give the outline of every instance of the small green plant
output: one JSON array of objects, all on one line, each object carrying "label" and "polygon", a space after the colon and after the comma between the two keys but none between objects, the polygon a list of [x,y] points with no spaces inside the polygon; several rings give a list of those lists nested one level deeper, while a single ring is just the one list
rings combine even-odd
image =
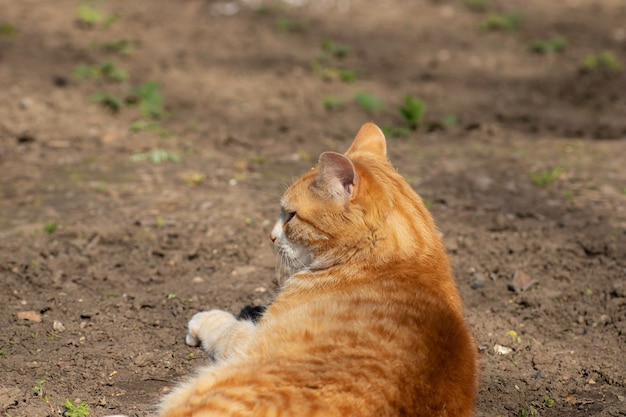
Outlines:
[{"label": "small green plant", "polygon": [[121,38],[122,39],[116,39],[108,42],[104,44],[104,49],[108,52],[118,53],[124,55],[131,55],[134,51],[135,47],[135,43],[129,40]]},{"label": "small green plant", "polygon": [[90,4],[83,4],[79,6],[77,13],[79,22],[89,26],[94,26],[102,21],[103,17],[101,12]]},{"label": "small green plant", "polygon": [[448,114],[442,118],[441,123],[442,123],[444,127],[448,128],[449,127],[457,126],[459,123],[458,117],[454,114]]},{"label": "small green plant", "polygon": [[170,151],[160,149],[157,149],[142,153],[138,153],[131,156],[131,162],[138,162],[147,160],[153,163],[158,164],[165,162],[169,162],[178,163],[181,159],[178,153]]},{"label": "small green plant", "polygon": [[119,82],[128,80],[128,73],[124,70],[116,65],[114,62],[106,61],[100,65],[99,70],[102,77],[109,80]]},{"label": "small green plant", "polygon": [[0,350],[0,356],[2,357],[6,357],[8,356],[8,352],[3,346]]},{"label": "small green plant", "polygon": [[17,30],[15,26],[13,24],[9,23],[2,23],[4,24],[0,24],[0,35],[4,36],[9,37],[13,36],[17,34]]},{"label": "small green plant", "polygon": [[33,392],[35,396],[42,398],[46,403],[49,403],[50,399],[49,395],[44,391],[44,385],[47,381],[42,379],[37,381],[36,382],[32,389]]},{"label": "small green plant", "polygon": [[335,96],[328,96],[323,99],[322,103],[325,109],[330,110],[334,110],[342,108],[344,104],[342,100]]},{"label": "small green plant", "polygon": [[174,293],[168,293],[167,295],[167,299],[169,300],[177,298],[177,295]]},{"label": "small green plant", "polygon": [[492,31],[496,31],[511,32],[517,30],[522,20],[522,14],[515,12],[511,13],[504,14],[498,13],[492,13],[481,23],[479,27],[484,30]]},{"label": "small green plant", "polygon": [[622,72],[622,66],[613,53],[609,51],[600,51],[602,52],[593,53],[584,58],[581,64],[581,70],[585,72],[599,72],[616,74]]},{"label": "small green plant", "polygon": [[202,183],[206,179],[205,175],[199,172],[187,172],[189,173],[184,173],[182,178],[186,185],[190,187],[195,187]]},{"label": "small green plant", "polygon": [[547,395],[546,396],[544,400],[544,405],[545,403],[546,407],[551,408],[554,406],[555,401],[552,399]]},{"label": "small green plant", "polygon": [[327,38],[323,39],[321,44],[322,50],[331,55],[338,58],[342,58],[346,56],[350,52],[350,48],[346,45],[339,43]]},{"label": "small green plant", "polygon": [[144,131],[148,131],[157,133],[160,137],[172,137],[174,133],[172,133],[162,126],[160,122],[156,121],[146,120],[142,120],[144,119],[135,121],[130,125],[129,130],[134,133]]},{"label": "small green plant", "polygon": [[67,398],[63,404],[65,410],[63,415],[67,417],[84,417],[89,415],[90,409],[89,405],[84,401],[79,402],[81,403],[74,403],[71,399]]},{"label": "small green plant", "polygon": [[166,114],[163,102],[163,98],[160,93],[160,84],[154,81],[150,81],[144,83],[130,91],[130,96],[129,101],[132,103],[138,103],[140,112],[143,117],[147,119],[156,118],[161,118]]},{"label": "small green plant", "polygon": [[530,404],[528,405],[527,405],[518,412],[518,417],[534,417],[538,416],[538,411],[534,404]]},{"label": "small green plant", "polygon": [[97,67],[82,64],[75,67],[73,71],[73,77],[83,80],[90,80],[99,78],[101,74],[99,68]]},{"label": "small green plant", "polygon": [[383,102],[379,98],[372,94],[367,92],[357,92],[354,97],[354,98],[364,111],[371,113],[382,111],[385,107]]},{"label": "small green plant", "polygon": [[407,127],[401,126],[403,127],[397,127],[389,125],[385,125],[380,127],[386,137],[390,138],[396,138],[408,136],[411,133],[411,129]]},{"label": "small green plant", "polygon": [[56,231],[57,227],[57,224],[54,222],[49,222],[51,223],[47,223],[44,227],[44,231],[49,234],[50,234]]},{"label": "small green plant", "polygon": [[91,101],[98,103],[107,108],[114,113],[118,113],[123,106],[123,101],[118,97],[107,93],[103,93],[99,92],[100,93],[94,93],[91,97]]},{"label": "small green plant", "polygon": [[472,11],[477,12],[483,12],[487,10],[488,6],[488,0],[465,0],[464,3],[465,7]]},{"label": "small green plant", "polygon": [[563,171],[561,167],[556,167],[551,169],[546,169],[530,173],[531,180],[535,185],[540,186],[546,186],[558,180],[561,175]]},{"label": "small green plant", "polygon": [[299,29],[299,26],[291,20],[287,18],[281,18],[277,19],[276,24],[277,29],[281,32],[287,33],[294,32]]},{"label": "small green plant", "polygon": [[357,76],[356,72],[352,70],[342,69],[337,69],[336,71],[338,76],[341,81],[348,83],[352,83],[356,81],[357,81]]},{"label": "small green plant", "polygon": [[406,95],[403,104],[399,109],[400,114],[411,129],[416,130],[423,118],[425,113],[426,109],[425,103],[420,99],[414,97],[410,95]]},{"label": "small green plant", "polygon": [[529,48],[530,51],[539,54],[549,54],[553,53],[562,52],[567,46],[567,41],[564,37],[560,36],[556,36],[549,39],[543,40],[536,40],[530,43]]},{"label": "small green plant", "polygon": [[128,80],[128,73],[114,63],[109,61],[107,61],[97,66],[92,66],[81,64],[74,68],[73,73],[74,77],[84,80],[103,79],[110,81],[120,82]]}]

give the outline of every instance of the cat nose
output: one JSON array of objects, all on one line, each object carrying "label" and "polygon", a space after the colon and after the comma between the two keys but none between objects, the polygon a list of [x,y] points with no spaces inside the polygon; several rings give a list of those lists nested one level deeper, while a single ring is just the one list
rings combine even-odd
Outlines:
[{"label": "cat nose", "polygon": [[272,242],[275,242],[276,238],[273,233],[274,232],[270,233],[270,238]]}]

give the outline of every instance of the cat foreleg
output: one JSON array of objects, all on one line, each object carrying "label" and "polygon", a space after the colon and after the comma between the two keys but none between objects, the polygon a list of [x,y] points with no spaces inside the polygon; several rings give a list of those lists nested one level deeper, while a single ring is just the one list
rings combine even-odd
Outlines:
[{"label": "cat foreleg", "polygon": [[254,335],[256,328],[254,324],[248,320],[238,320],[231,314],[227,312],[219,310],[208,311],[196,313],[188,323],[188,332],[185,340],[187,345],[192,346],[197,346],[202,345],[203,349],[217,362],[223,361],[238,355],[243,352],[244,348]]}]

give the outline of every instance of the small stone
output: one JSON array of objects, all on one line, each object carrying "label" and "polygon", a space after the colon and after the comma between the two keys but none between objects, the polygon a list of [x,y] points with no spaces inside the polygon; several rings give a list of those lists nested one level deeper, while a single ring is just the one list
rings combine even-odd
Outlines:
[{"label": "small stone", "polygon": [[201,277],[197,276],[192,279],[192,283],[203,283],[204,281],[205,280]]},{"label": "small stone", "polygon": [[62,323],[62,322],[55,320],[53,323],[53,329],[58,332],[62,332],[66,330],[65,326]]},{"label": "small stone", "polygon": [[29,109],[33,104],[33,99],[32,99],[28,97],[24,97],[26,98],[22,98],[19,103],[21,108],[27,110],[25,109]]},{"label": "small stone", "polygon": [[511,353],[512,353],[513,350],[510,348],[502,345],[496,344],[495,344],[493,350],[494,348],[494,352],[498,355],[507,355]]},{"label": "small stone", "polygon": [[597,382],[593,379],[589,379],[588,382],[589,385],[595,385],[596,383]]},{"label": "small stone", "polygon": [[477,279],[469,286],[473,289],[482,289],[485,285],[485,281],[486,280],[478,278],[480,279]]},{"label": "small stone", "polygon": [[255,288],[254,292],[259,293],[263,293],[267,292],[267,289],[266,288],[261,286],[262,287],[259,287]]},{"label": "small stone", "polygon": [[17,313],[18,320],[19,319],[27,320],[29,321],[38,323],[42,321],[42,317],[41,314],[37,313],[34,311],[22,311]]},{"label": "small stone", "polygon": [[517,269],[514,274],[512,280],[508,285],[508,290],[519,293],[520,292],[526,291],[533,285],[538,282],[520,269]]}]

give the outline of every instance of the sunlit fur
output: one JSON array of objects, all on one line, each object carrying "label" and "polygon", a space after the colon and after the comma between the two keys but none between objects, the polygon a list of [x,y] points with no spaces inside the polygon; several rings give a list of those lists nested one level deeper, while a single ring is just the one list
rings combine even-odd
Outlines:
[{"label": "sunlit fur", "polygon": [[361,129],[345,157],[329,153],[320,157],[320,165],[306,173],[287,190],[281,202],[283,214],[271,233],[276,249],[297,272],[284,282],[282,290],[256,326],[235,320],[230,314],[216,311],[200,313],[190,322],[188,339],[200,342],[216,361],[170,393],[161,404],[160,415],[168,417],[199,416],[450,416],[473,416],[476,387],[476,349],[462,317],[462,303],[450,271],[449,262],[434,222],[421,200],[387,160],[385,139],[378,127],[367,123]]}]

